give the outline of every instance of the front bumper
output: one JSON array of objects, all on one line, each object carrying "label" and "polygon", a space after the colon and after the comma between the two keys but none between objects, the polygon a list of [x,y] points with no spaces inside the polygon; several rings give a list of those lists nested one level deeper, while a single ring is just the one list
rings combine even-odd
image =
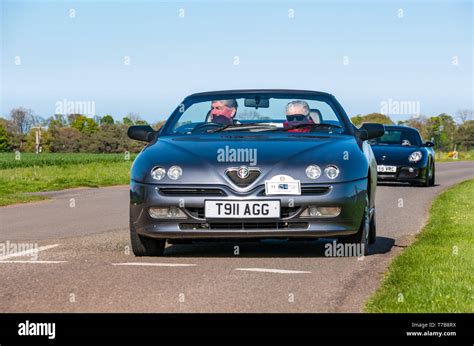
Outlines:
[{"label": "front bumper", "polygon": [[[353,234],[359,230],[363,214],[367,191],[367,178],[355,181],[333,184],[302,184],[302,195],[293,196],[265,196],[265,186],[261,185],[246,193],[239,193],[225,185],[152,185],[132,181],[130,187],[130,224],[139,235],[167,239],[245,238],[309,238],[328,237]],[[233,200],[279,200],[281,204],[281,218],[263,219],[209,219],[204,217],[204,203],[206,199]],[[325,206],[330,207],[338,206],[342,209],[340,214],[336,217],[327,218],[309,217],[299,217],[307,205]],[[156,219],[151,217],[148,212],[149,207],[171,207],[178,207],[187,215],[187,219]]]},{"label": "front bumper", "polygon": [[418,166],[414,164],[410,165],[396,165],[396,172],[392,173],[384,173],[378,172],[377,177],[379,182],[389,181],[392,182],[404,182],[423,183],[426,181],[427,171],[427,166]]}]

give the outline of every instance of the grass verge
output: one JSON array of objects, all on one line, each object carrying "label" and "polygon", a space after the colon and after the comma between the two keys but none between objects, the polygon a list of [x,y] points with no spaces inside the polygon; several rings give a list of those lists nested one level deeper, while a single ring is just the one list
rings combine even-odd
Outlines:
[{"label": "grass verge", "polygon": [[31,192],[58,190],[83,186],[84,187],[94,187],[127,184],[129,183],[129,172],[133,161],[122,161],[120,162],[98,162],[83,164],[23,167],[0,170],[0,206],[3,206],[16,203],[22,203],[44,199],[46,197],[25,194]]},{"label": "grass verge", "polygon": [[473,234],[474,226],[474,198],[474,180],[469,180],[452,187],[440,195],[434,202],[430,211],[430,217],[427,224],[411,246],[404,250],[402,254],[393,261],[382,285],[374,295],[370,298],[365,307],[365,312],[420,312],[424,313],[465,312],[473,313],[474,309],[474,238]]}]

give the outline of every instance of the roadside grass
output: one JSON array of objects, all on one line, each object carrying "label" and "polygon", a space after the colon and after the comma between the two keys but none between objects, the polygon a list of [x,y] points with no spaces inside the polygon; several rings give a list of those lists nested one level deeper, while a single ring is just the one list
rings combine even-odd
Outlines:
[{"label": "roadside grass", "polygon": [[33,192],[59,190],[68,188],[81,187],[94,187],[127,184],[129,183],[129,174],[132,163],[132,160],[125,162],[121,154],[121,162],[116,162],[112,161],[106,162],[95,162],[83,164],[72,164],[43,166],[21,167],[0,170],[0,206],[3,206],[16,203],[22,203],[44,199],[47,197],[27,194]]},{"label": "roadside grass", "polygon": [[[126,153],[114,154],[75,153],[42,153],[38,154],[32,153],[19,153],[19,155],[12,152],[8,153],[0,153],[0,169],[5,169],[21,167],[46,166],[64,166],[78,164],[82,164],[102,162],[106,163],[121,162],[127,160]],[[129,154],[129,160],[132,161],[136,156],[136,154]]]},{"label": "roadside grass", "polygon": [[434,202],[430,211],[430,218],[421,233],[417,235],[415,242],[406,249],[392,263],[382,285],[378,290],[367,302],[364,311],[369,312],[407,312],[412,313],[419,312],[426,313],[465,312],[470,313],[474,312],[474,212],[474,180],[468,180],[449,189],[440,195]]}]

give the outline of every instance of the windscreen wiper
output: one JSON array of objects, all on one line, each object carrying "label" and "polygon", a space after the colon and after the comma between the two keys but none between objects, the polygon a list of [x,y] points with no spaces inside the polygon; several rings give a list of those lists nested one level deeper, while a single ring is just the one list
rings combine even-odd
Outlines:
[{"label": "windscreen wiper", "polygon": [[279,128],[275,130],[282,130],[286,131],[294,129],[303,128],[308,128],[306,127],[315,128],[320,128],[324,127],[329,128],[335,128],[342,129],[343,127],[339,125],[326,123],[312,123],[308,124],[300,124],[285,128]]},{"label": "windscreen wiper", "polygon": [[215,129],[213,129],[206,132],[209,133],[214,133],[223,131],[228,130],[244,130],[265,127],[263,128],[274,127],[276,126],[268,124],[262,123],[243,123],[241,124],[231,124]]}]

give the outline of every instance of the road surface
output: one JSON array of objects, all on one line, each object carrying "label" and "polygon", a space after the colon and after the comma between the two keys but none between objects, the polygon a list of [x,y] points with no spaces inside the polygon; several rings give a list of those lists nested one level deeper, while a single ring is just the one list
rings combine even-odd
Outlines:
[{"label": "road surface", "polygon": [[78,189],[49,193],[51,200],[0,208],[0,244],[38,246],[40,250],[36,259],[30,252],[0,254],[0,312],[360,312],[365,300],[376,290],[391,259],[410,243],[426,221],[432,200],[442,190],[460,181],[474,178],[474,162],[437,163],[437,186],[428,188],[393,185],[379,185],[376,197],[378,237],[369,257],[326,257],[324,253],[326,240],[299,242],[213,242],[185,245],[168,245],[163,257],[137,258],[131,253],[128,231],[128,191],[126,186],[96,189]]}]

